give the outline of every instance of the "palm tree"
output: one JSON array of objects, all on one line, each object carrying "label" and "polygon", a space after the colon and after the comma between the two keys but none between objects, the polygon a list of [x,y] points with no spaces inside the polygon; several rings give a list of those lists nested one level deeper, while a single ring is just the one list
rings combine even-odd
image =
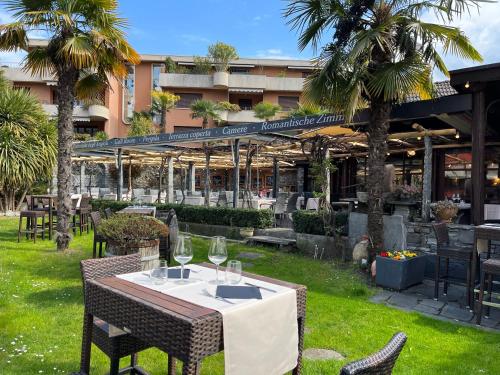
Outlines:
[{"label": "palm tree", "polygon": [[293,117],[314,116],[327,113],[325,109],[318,105],[314,103],[310,102],[307,103],[299,103],[298,107],[288,112],[288,116],[286,116],[290,118]]},{"label": "palm tree", "polygon": [[[220,121],[221,119],[219,112],[220,108],[217,103],[207,100],[195,100],[190,106],[192,113],[191,115],[193,119],[198,118],[202,118],[202,128],[205,129],[208,125],[209,119],[216,121]],[[210,201],[210,173],[209,169],[210,165],[210,157],[211,153],[207,143],[203,143],[203,148],[205,155],[205,182],[204,186],[205,200],[205,204],[208,208]]]},{"label": "palm tree", "polygon": [[139,56],[127,42],[122,28],[126,26],[126,21],[117,15],[117,0],[28,1],[20,0],[9,0],[6,8],[13,13],[14,23],[0,25],[0,49],[9,51],[20,49],[28,50],[28,36],[31,31],[45,30],[49,35],[48,46],[31,48],[25,59],[25,69],[35,74],[57,74],[58,114],[57,126],[58,130],[58,165],[57,250],[67,250],[70,241],[69,222],[71,207],[70,193],[72,189],[71,162],[73,135],[73,109],[76,98],[99,98],[109,84],[108,77],[122,78],[127,74],[126,64],[130,63],[135,64],[139,62]]},{"label": "palm tree", "polygon": [[167,118],[167,114],[171,109],[175,107],[176,103],[180,100],[180,96],[174,94],[167,91],[157,91],[155,90],[151,93],[153,101],[152,106],[153,112],[161,114],[160,127],[160,133],[166,133]]},{"label": "palm tree", "polygon": [[261,102],[256,105],[255,106],[253,110],[254,110],[255,117],[268,121],[274,117],[275,117],[278,112],[282,110],[281,106],[279,105],[267,102]]},{"label": "palm tree", "polygon": [[348,1],[290,0],[284,14],[292,28],[299,31],[299,48],[303,49],[310,44],[316,50],[323,35],[329,32],[333,34],[332,41],[323,46],[317,60],[318,68],[307,80],[305,86],[306,97],[335,111],[343,112],[348,123],[359,107],[369,107],[371,112],[367,132],[369,149],[367,186],[369,195],[368,232],[372,259],[376,251],[383,245],[383,185],[384,167],[387,150],[386,142],[392,105],[404,100],[408,93],[417,91],[423,99],[432,97],[433,92],[432,75],[434,68],[448,76],[448,71],[442,58],[436,49],[436,45],[442,45],[444,50],[474,61],[482,61],[481,56],[460,29],[450,26],[425,22],[421,20],[423,13],[435,13],[440,20],[450,23],[479,2],[475,0],[432,0],[420,1],[396,0]]},{"label": "palm tree", "polygon": [[0,211],[14,211],[19,209],[27,191],[35,182],[45,178],[49,179],[56,161],[57,149],[57,136],[55,124],[49,121],[37,98],[31,95],[25,90],[17,90],[3,86],[3,79],[0,79],[1,84],[0,93]]}]

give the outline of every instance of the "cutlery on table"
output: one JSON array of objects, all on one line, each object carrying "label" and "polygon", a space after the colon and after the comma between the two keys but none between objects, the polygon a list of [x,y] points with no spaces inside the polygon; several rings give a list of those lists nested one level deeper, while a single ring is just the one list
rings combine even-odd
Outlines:
[{"label": "cutlery on table", "polygon": [[275,293],[277,293],[277,291],[269,288],[265,287],[250,283],[246,282],[245,281],[245,285],[256,287],[260,289]]}]

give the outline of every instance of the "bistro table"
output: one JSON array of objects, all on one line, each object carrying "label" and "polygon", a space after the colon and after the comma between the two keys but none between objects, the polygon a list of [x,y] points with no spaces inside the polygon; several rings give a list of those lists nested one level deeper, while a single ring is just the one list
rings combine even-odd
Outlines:
[{"label": "bistro table", "polygon": [[[183,362],[182,375],[191,375],[198,374],[201,361],[206,357],[224,350],[222,316],[220,312],[174,297],[116,277],[108,277],[87,281],[85,288],[85,305],[80,374],[89,374],[93,319],[95,315],[110,324],[126,331],[150,345],[154,346],[165,352],[170,356]],[[243,272],[243,276],[295,289],[297,298],[298,346],[297,365],[292,373],[301,375],[304,328],[306,309],[306,287],[267,277]],[[168,375],[175,375],[175,361],[169,361]],[[212,264],[202,263],[201,267],[215,268]]]},{"label": "bistro table", "polygon": [[151,216],[155,217],[156,211],[156,207],[144,206],[130,206],[116,212],[118,213],[133,214],[139,214],[147,216]]},{"label": "bistro table", "polygon": [[471,281],[469,287],[469,305],[473,310],[475,294],[480,291],[476,287],[476,273],[479,267],[480,253],[487,253],[488,258],[491,250],[491,241],[500,241],[500,224],[484,224],[475,227],[474,232],[474,248],[472,262],[472,270]]},{"label": "bistro table", "polygon": [[32,209],[36,210],[35,203],[38,199],[43,200],[48,200],[48,215],[49,225],[48,232],[49,240],[52,239],[53,222],[54,206],[54,201],[57,197],[57,195],[53,194],[43,194],[41,195],[32,195],[31,198],[31,205]]}]

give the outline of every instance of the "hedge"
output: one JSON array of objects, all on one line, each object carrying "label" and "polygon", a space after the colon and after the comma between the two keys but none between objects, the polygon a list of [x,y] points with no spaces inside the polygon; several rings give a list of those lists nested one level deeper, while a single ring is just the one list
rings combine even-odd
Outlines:
[{"label": "hedge", "polygon": [[[293,213],[293,223],[294,231],[298,233],[302,233],[318,235],[324,235],[325,233],[323,221],[321,214],[317,211],[299,210]],[[337,230],[342,234],[346,234],[347,228],[348,214],[344,212],[336,213],[335,220],[335,225]]]},{"label": "hedge", "polygon": [[[175,209],[179,221],[206,224],[242,227],[265,228],[273,226],[273,212],[270,210],[264,210],[214,207],[196,206],[176,204],[152,204],[152,206],[156,206],[157,210],[166,210]],[[110,208],[115,212],[131,205],[131,202],[93,199],[91,203],[94,210],[98,210],[102,211],[106,208]]]}]

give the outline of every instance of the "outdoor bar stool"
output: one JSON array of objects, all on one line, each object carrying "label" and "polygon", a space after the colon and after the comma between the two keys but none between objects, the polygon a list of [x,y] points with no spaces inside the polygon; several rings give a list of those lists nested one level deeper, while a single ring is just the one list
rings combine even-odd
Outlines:
[{"label": "outdoor bar stool", "polygon": [[[485,318],[489,318],[490,307],[500,308],[500,303],[496,303],[492,302],[492,296],[500,300],[500,294],[493,292],[494,277],[500,277],[500,259],[488,259],[482,263],[481,281],[480,286],[479,297],[477,303],[477,325],[481,325],[482,315],[482,309],[484,304],[486,307],[486,311]],[[486,286],[487,288],[487,295],[488,301],[484,301],[484,297]]]},{"label": "outdoor bar stool", "polygon": [[[124,331],[110,325],[106,322],[100,319],[94,318],[92,328],[92,332],[85,332],[86,322],[84,324],[83,339],[90,333],[94,344],[110,358],[110,375],[116,375],[126,373],[147,375],[148,373],[143,369],[137,365],[137,353],[151,347],[139,339]],[[140,254],[131,254],[133,255],[120,256],[98,259],[89,259],[81,261],[80,265],[85,293],[86,281],[99,278],[113,276],[121,274],[141,271],[141,261]],[[120,358],[131,356],[131,363],[127,368],[119,369]]]},{"label": "outdoor bar stool", "polygon": [[90,213],[91,221],[93,225],[94,234],[93,241],[93,258],[96,258],[97,254],[97,245],[99,245],[99,253],[98,255],[101,259],[103,255],[102,249],[103,251],[103,243],[107,248],[107,243],[106,239],[99,231],[100,224],[102,219],[99,211]]},{"label": "outdoor bar stool", "polygon": [[366,358],[345,365],[341,370],[340,375],[363,375],[368,374],[387,375],[392,374],[392,371],[398,357],[406,342],[407,338],[405,334],[401,332],[395,334],[386,346],[375,354],[373,354]]},{"label": "outdoor bar stool", "polygon": [[90,226],[89,221],[89,217],[91,212],[90,201],[90,197],[86,196],[82,196],[80,202],[80,206],[75,210],[77,214],[73,216],[77,218],[76,227],[78,227],[81,235],[85,229],[89,234]]},{"label": "outdoor bar stool", "polygon": [[[448,290],[448,284],[464,285],[467,290],[467,305],[469,306],[471,300],[470,291],[470,287],[472,268],[473,251],[472,247],[467,247],[450,246],[447,223],[433,223],[433,227],[435,234],[437,243],[435,272],[435,284],[434,299],[438,301],[439,289],[439,282],[443,280],[444,284],[443,295],[446,295]],[[462,281],[455,279],[449,277],[449,263],[450,259],[452,260],[464,262],[467,269],[467,276],[465,285]],[[444,275],[441,275],[440,268],[440,263],[443,258],[445,262],[445,271]]]},{"label": "outdoor bar stool", "polygon": [[[45,231],[47,230],[45,220],[46,212],[37,210],[25,210],[20,212],[18,234],[18,242],[20,242],[20,238],[23,233],[26,235],[26,239],[29,239],[30,235],[33,239],[33,242],[36,242],[36,238],[38,233],[40,233],[43,241],[45,238]],[[25,229],[23,229],[23,219],[26,219]],[[38,224],[38,219],[41,218],[41,225]]]}]

